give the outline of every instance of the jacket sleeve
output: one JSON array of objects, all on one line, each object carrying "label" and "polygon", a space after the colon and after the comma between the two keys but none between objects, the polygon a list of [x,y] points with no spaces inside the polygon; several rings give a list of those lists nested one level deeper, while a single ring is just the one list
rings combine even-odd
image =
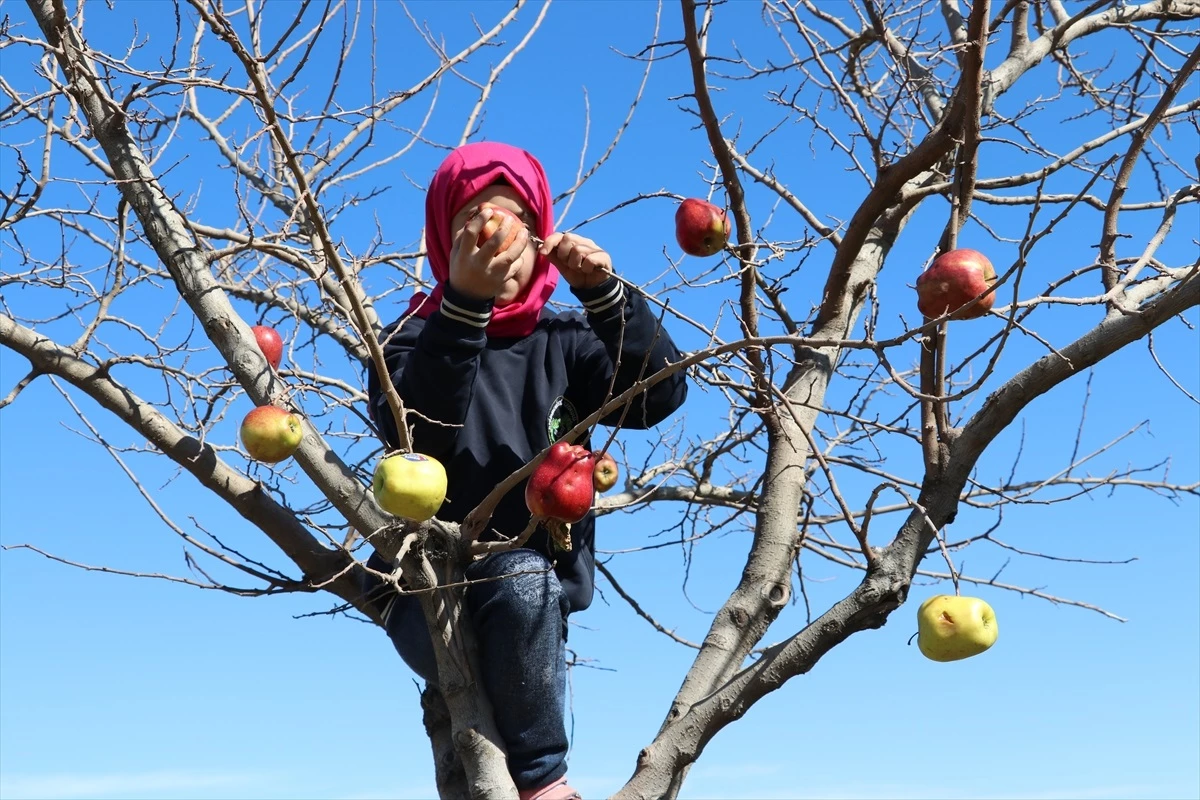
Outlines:
[{"label": "jacket sleeve", "polygon": [[[405,327],[418,321],[398,322],[385,328],[380,337],[389,374],[408,412],[415,450],[441,460],[451,452],[469,408],[481,354],[486,344],[486,327],[491,316],[491,301],[478,301],[462,296],[446,284],[441,305],[415,333],[406,332]],[[368,369],[368,398],[372,417],[393,449],[399,447],[399,438],[392,412],[382,392],[374,369]]]},{"label": "jacket sleeve", "polygon": [[[682,358],[665,328],[641,296],[628,290],[614,277],[599,286],[588,289],[571,289],[585,308],[591,332],[584,331],[580,335],[571,377],[572,387],[588,413],[594,412],[607,400]],[[619,409],[601,420],[602,424],[637,429],[652,427],[668,417],[683,404],[687,393],[686,375],[682,369],[637,397],[628,410]]]}]

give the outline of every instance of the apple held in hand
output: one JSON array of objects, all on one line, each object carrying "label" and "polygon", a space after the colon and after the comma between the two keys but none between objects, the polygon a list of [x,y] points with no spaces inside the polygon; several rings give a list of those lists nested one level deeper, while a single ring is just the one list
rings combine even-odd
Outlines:
[{"label": "apple held in hand", "polygon": [[581,520],[592,507],[594,496],[593,486],[595,458],[585,447],[559,442],[551,447],[546,456],[534,471],[526,486],[525,497],[528,508],[534,515],[548,517],[571,523]]},{"label": "apple held in hand", "polygon": [[498,231],[505,216],[511,218],[514,222],[507,236],[497,251],[498,253],[506,251],[515,241],[521,229],[526,227],[516,213],[507,208],[491,203],[484,202],[471,216],[472,218],[485,208],[492,210],[493,214],[485,224],[477,240],[476,246],[481,247]]},{"label": "apple held in hand", "polygon": [[925,600],[918,609],[918,646],[923,655],[934,661],[945,662],[963,659],[982,653],[991,647],[998,637],[998,627],[994,613],[989,604],[979,598],[944,595],[938,595]]},{"label": "apple held in hand", "polygon": [[302,423],[299,417],[278,406],[268,405],[255,408],[244,419],[240,428],[240,437],[246,450],[253,459],[266,463],[277,463],[290,457],[297,449],[303,437]]},{"label": "apple held in hand", "polygon": [[946,252],[937,258],[930,267],[917,278],[918,308],[925,317],[935,318],[954,312],[952,319],[961,320],[978,318],[987,314],[994,304],[995,292],[990,293],[968,308],[959,312],[963,307],[984,293],[995,283],[997,276],[989,259],[977,250],[961,248]]},{"label": "apple held in hand", "polygon": [[279,334],[273,327],[258,325],[251,328],[259,348],[266,360],[272,368],[277,370],[281,362],[283,350],[283,343]]},{"label": "apple held in hand", "polygon": [[608,452],[598,454],[592,453],[595,457],[595,465],[593,471],[593,485],[595,490],[602,493],[607,491],[615,485],[619,476],[618,464]]},{"label": "apple held in hand", "polygon": [[681,204],[675,213],[676,239],[682,250],[689,255],[705,257],[714,255],[722,250],[727,244],[731,231],[730,223],[724,210],[709,202],[698,198],[687,198]]},{"label": "apple held in hand", "polygon": [[372,491],[380,507],[391,514],[419,522],[426,521],[435,515],[444,501],[447,489],[447,477],[444,467],[439,461],[424,455],[413,453],[398,453],[386,457],[379,462],[373,476]]}]

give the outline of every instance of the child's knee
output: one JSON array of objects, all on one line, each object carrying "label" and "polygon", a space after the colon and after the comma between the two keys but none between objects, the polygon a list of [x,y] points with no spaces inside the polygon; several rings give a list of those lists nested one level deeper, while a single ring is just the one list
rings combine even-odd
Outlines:
[{"label": "child's knee", "polygon": [[517,550],[495,554],[471,566],[466,573],[472,582],[468,590],[468,595],[472,609],[484,609],[492,613],[500,612],[507,615],[528,616],[544,613],[545,608],[554,608],[564,615],[567,603],[561,583],[545,557],[533,550]]},{"label": "child's knee", "polygon": [[467,576],[473,579],[493,578],[524,573],[541,573],[552,574],[550,562],[539,552],[528,549],[518,549],[492,554],[470,565],[467,569]]}]

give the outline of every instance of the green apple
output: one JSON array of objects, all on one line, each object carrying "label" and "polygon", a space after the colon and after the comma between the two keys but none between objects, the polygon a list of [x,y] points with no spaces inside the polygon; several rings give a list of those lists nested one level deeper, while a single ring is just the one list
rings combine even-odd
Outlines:
[{"label": "green apple", "polygon": [[925,600],[918,609],[918,645],[921,652],[929,659],[941,662],[953,661],[977,655],[989,649],[998,638],[998,628],[994,612],[988,603],[979,598],[947,595],[938,595]]},{"label": "green apple", "polygon": [[304,434],[300,418],[284,409],[273,405],[256,407],[245,417],[240,427],[240,435],[243,445],[250,456],[256,460],[267,463],[276,463],[287,459],[295,452],[302,440]]},{"label": "green apple", "polygon": [[440,462],[427,456],[414,453],[397,453],[386,457],[379,462],[374,472],[372,491],[381,508],[394,515],[420,522],[427,520],[434,516],[444,501],[447,489],[447,478],[445,470]]}]

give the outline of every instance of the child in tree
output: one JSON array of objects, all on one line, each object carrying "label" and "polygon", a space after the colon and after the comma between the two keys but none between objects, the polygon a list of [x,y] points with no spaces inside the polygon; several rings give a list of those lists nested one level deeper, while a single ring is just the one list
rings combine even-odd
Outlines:
[{"label": "child in tree", "polygon": [[[437,518],[458,523],[499,483],[616,394],[682,357],[641,296],[628,290],[614,277],[610,255],[588,238],[554,231],[552,199],[541,163],[524,150],[498,143],[475,143],[457,148],[445,159],[432,179],[426,198],[426,242],[435,289],[412,297],[406,314],[383,330],[384,355],[392,381],[410,411],[414,450],[440,460],[447,470],[449,489]],[[508,753],[508,765],[522,800],[562,800],[579,796],[566,782],[565,653],[568,614],[588,608],[593,598],[595,564],[594,513],[570,527],[571,549],[558,549],[540,527],[521,549],[486,556],[468,566],[466,599],[479,641],[481,677]],[[421,677],[436,685],[437,675],[432,645],[418,599],[374,588],[388,634],[404,661]],[[685,376],[680,371],[638,397],[627,411],[610,414],[603,423],[641,429],[655,425],[681,407],[686,395]],[[522,483],[501,500],[483,538],[517,537],[530,521]],[[368,371],[370,411],[393,449],[399,446],[395,424],[373,369]],[[544,308],[561,274],[587,313],[554,314]],[[492,216],[499,217],[500,227],[480,244],[479,236]],[[523,225],[500,212],[480,207],[486,202],[513,212]],[[385,573],[391,566],[375,554],[368,565]],[[516,238],[507,248],[501,247],[515,228]]]}]

